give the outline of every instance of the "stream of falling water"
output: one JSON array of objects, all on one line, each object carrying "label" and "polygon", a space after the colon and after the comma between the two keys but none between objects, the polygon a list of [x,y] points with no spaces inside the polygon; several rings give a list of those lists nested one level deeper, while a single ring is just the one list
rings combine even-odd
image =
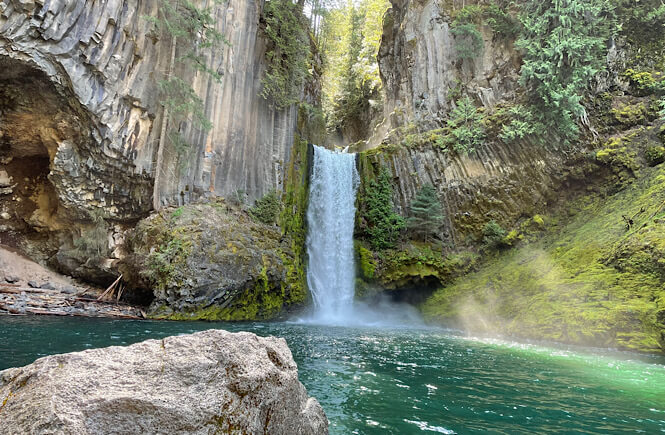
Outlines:
[{"label": "stream of falling water", "polygon": [[359,178],[355,162],[355,154],[333,152],[318,146],[314,146],[314,159],[310,187],[309,207],[307,212],[308,226],[307,246],[308,258],[307,280],[314,302],[314,311],[311,319],[317,323],[336,324],[346,324],[353,312],[355,274],[353,237],[355,214],[355,201]]}]

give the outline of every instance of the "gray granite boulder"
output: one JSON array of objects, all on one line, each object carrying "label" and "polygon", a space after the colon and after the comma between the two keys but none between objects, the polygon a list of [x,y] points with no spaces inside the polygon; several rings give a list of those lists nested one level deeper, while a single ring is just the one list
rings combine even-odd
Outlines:
[{"label": "gray granite boulder", "polygon": [[259,337],[251,333],[231,333],[219,330],[209,330],[190,335],[170,337],[159,340],[149,340],[126,347],[112,347],[44,357],[25,367],[8,369],[0,373],[0,433],[133,434],[202,434],[225,433],[261,434],[328,434],[328,424],[324,411],[316,399],[310,398],[298,378],[297,367],[284,339]]}]

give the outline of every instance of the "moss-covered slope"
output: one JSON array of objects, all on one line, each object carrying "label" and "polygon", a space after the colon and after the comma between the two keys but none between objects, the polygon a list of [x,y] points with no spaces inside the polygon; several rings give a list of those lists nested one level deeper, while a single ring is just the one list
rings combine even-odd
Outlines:
[{"label": "moss-covered slope", "polygon": [[585,196],[567,206],[567,213],[546,218],[547,234],[540,240],[497,255],[476,272],[437,292],[423,304],[422,309],[428,320],[456,326],[475,331],[501,332],[518,336],[589,345],[613,346],[641,351],[664,351],[665,344],[665,167],[642,168],[638,179],[619,192],[605,197],[594,195]]}]

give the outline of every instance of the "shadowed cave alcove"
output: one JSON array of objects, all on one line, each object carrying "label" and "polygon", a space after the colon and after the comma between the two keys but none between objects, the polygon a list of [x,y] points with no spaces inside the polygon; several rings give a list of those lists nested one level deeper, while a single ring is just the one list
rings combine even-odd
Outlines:
[{"label": "shadowed cave alcove", "polygon": [[33,258],[43,259],[51,255],[57,248],[58,242],[54,236],[67,227],[56,189],[49,176],[59,145],[65,141],[75,144],[88,134],[81,117],[46,74],[26,62],[0,56],[0,208],[1,220],[0,243],[23,249]]}]

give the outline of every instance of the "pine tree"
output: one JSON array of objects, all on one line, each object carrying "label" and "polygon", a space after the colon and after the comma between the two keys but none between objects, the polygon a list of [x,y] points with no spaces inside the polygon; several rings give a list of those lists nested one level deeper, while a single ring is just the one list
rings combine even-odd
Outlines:
[{"label": "pine tree", "polygon": [[369,183],[363,196],[361,213],[363,218],[367,224],[366,232],[369,242],[374,250],[378,250],[389,249],[394,247],[405,225],[404,219],[394,212],[392,200],[393,192],[390,173],[386,168],[382,168],[377,178]]},{"label": "pine tree", "polygon": [[482,124],[483,116],[478,111],[470,98],[467,96],[456,101],[456,106],[451,113],[451,119],[446,122],[451,129],[451,132],[454,139],[453,145],[453,149],[459,153],[466,154],[473,152],[476,146],[479,146],[485,138],[485,132]]},{"label": "pine tree", "polygon": [[407,221],[407,228],[416,236],[422,237],[427,242],[430,236],[436,235],[443,222],[444,217],[441,205],[439,201],[434,187],[430,184],[426,184],[417,193],[410,206],[410,216]]}]

